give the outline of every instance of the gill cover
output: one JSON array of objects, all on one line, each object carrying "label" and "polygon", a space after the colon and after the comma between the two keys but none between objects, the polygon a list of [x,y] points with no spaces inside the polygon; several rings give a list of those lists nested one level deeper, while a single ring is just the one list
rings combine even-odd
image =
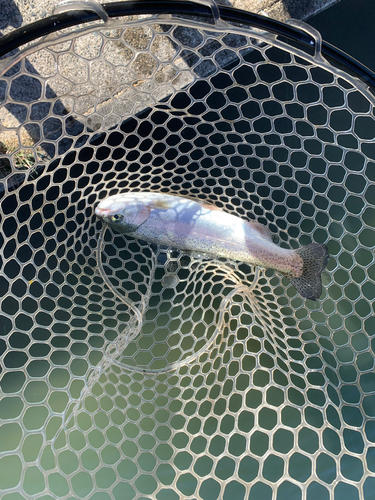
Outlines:
[{"label": "gill cover", "polygon": [[141,202],[137,201],[133,201],[128,204],[125,204],[117,213],[113,213],[104,217],[103,216],[104,221],[116,230],[123,233],[129,233],[133,232],[142,224],[149,218],[151,212],[150,208]]}]

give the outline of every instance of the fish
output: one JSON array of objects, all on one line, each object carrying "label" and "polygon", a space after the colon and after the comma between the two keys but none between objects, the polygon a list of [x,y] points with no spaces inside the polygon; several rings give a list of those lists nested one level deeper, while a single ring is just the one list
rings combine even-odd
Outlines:
[{"label": "fish", "polygon": [[110,196],[100,201],[95,210],[96,216],[116,231],[144,241],[173,248],[185,252],[189,252],[225,258],[276,271],[287,277],[300,295],[307,299],[316,300],[322,295],[322,285],[321,274],[327,264],[329,256],[327,245],[312,243],[294,250],[283,248],[273,242],[272,235],[268,228],[260,223],[231,214],[211,204],[176,195],[144,191],[142,192],[128,192]]}]

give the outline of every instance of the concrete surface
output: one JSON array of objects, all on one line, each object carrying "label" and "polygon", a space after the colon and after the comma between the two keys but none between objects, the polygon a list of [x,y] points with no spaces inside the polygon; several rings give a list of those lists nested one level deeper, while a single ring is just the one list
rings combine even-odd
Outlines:
[{"label": "concrete surface", "polygon": [[[93,98],[91,94],[96,90],[87,88],[93,83],[82,81],[87,69],[81,68],[76,59],[67,55],[59,58],[59,68],[60,74],[76,84],[77,89],[80,84],[80,108],[78,115],[91,115],[88,124],[91,130],[108,129],[121,119],[117,113],[106,112],[115,105],[119,112],[119,104],[125,101],[124,95],[114,94],[104,98],[96,108],[100,114],[93,113]],[[290,18],[305,19],[340,0],[220,0],[225,4],[240,9],[262,14],[283,21]],[[49,16],[58,2],[54,0],[0,0],[0,35],[35,21]],[[30,126],[22,127],[23,113],[18,113],[16,106],[8,105],[0,109],[0,154],[4,152],[4,142],[21,141],[20,148],[31,147],[38,142],[39,135]],[[30,55],[27,62],[28,70],[42,76],[52,75],[55,69],[54,61],[38,54],[37,58]],[[147,81],[147,57],[143,57],[143,68],[139,68],[139,82],[134,91],[127,89],[126,102],[131,103],[141,95],[148,95],[148,88],[142,83]],[[58,115],[70,115],[78,130],[82,120],[77,116],[73,116],[69,98],[60,98],[57,103],[60,108],[60,112],[54,107]],[[95,45],[95,35],[89,35],[81,43],[80,52],[89,60],[93,51],[99,50]],[[137,49],[143,38],[147,36],[146,29],[130,29],[131,45]],[[58,97],[66,93],[61,87],[61,82],[56,78],[49,81],[50,97]],[[126,68],[129,59],[124,51],[114,45],[112,51],[115,55],[117,66],[122,59]],[[18,90],[16,85],[12,86],[13,98],[17,93],[24,96],[26,91],[31,97],[39,92],[21,85]],[[179,84],[181,87],[187,84],[192,77],[189,60],[182,61],[188,71],[182,73],[184,77]],[[51,126],[51,130],[44,128],[44,136],[53,140],[57,138],[60,131]],[[96,84],[98,88],[108,85],[105,74],[99,71]],[[208,76],[210,68],[202,66],[201,73],[194,70],[200,77]],[[159,49],[167,54],[172,50],[166,41]],[[173,75],[168,78],[168,70],[162,77],[166,88]],[[183,37],[194,38],[193,30],[186,29]],[[154,90],[154,98],[163,98],[163,87],[158,94]],[[141,105],[146,107],[149,103],[144,100]],[[121,75],[115,79],[122,78],[126,79],[127,75]],[[104,124],[102,116],[107,116]],[[41,106],[40,111],[43,115],[44,111]],[[77,111],[77,101],[74,109]],[[34,120],[39,118],[34,115]]]}]

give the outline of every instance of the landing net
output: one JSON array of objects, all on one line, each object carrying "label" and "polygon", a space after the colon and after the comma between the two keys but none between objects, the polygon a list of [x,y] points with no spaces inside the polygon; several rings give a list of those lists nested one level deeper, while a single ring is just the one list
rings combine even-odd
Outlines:
[{"label": "landing net", "polygon": [[[133,20],[113,20],[61,32],[60,37],[39,40],[4,63],[0,82],[3,154],[0,159],[1,190],[0,275],[1,315],[0,487],[4,500],[41,499],[143,500],[214,499],[285,500],[372,499],[375,491],[374,256],[375,234],[375,121],[372,95],[361,81],[330,65],[319,53],[309,54],[264,30],[159,16]],[[142,190],[171,193],[210,203],[240,217],[267,225],[281,247],[294,248],[313,242],[327,244],[331,255],[323,280],[323,296],[317,302],[302,299],[284,276],[237,262],[184,253],[139,241],[102,226],[93,212],[98,202],[111,194]],[[35,70],[43,59],[43,72]]]}]

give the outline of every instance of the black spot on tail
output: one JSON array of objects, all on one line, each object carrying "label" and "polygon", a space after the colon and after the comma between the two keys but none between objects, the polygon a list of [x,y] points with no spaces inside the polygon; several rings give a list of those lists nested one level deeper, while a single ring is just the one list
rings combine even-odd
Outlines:
[{"label": "black spot on tail", "polygon": [[296,250],[296,252],[303,260],[303,271],[301,277],[291,279],[291,282],[301,296],[308,299],[315,300],[319,298],[322,292],[322,285],[321,274],[327,264],[329,256],[327,245],[313,243],[302,247]]}]

